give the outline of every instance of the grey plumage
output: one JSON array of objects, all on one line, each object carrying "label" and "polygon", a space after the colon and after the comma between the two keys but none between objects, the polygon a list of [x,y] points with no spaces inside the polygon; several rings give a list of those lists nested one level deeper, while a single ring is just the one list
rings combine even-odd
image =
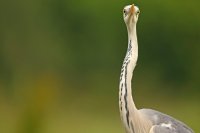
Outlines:
[{"label": "grey plumage", "polygon": [[[142,113],[140,114],[142,114],[151,121],[153,125],[152,128],[153,133],[194,133],[192,129],[191,129],[186,125],[180,121],[175,119],[175,118],[172,117],[157,111],[150,109],[141,109],[138,111]],[[166,125],[171,125],[169,126],[164,126]]]}]

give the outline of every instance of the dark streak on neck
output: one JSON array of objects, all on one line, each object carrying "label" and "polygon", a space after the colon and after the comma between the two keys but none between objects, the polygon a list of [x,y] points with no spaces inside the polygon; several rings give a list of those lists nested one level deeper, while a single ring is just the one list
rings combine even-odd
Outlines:
[{"label": "dark streak on neck", "polygon": [[128,101],[128,93],[127,90],[128,92],[127,88],[128,90],[127,85],[127,72],[128,66],[130,62],[129,58],[130,60],[130,56],[132,53],[131,49],[132,51],[132,44],[131,46],[132,41],[130,40],[129,42],[127,51],[126,56],[125,63],[126,61],[125,66],[125,90],[124,99],[125,103],[126,117],[127,122],[128,126],[129,127],[130,127],[129,120],[129,116]]},{"label": "dark streak on neck", "polygon": [[127,55],[128,53],[129,52],[130,52],[132,48],[132,44],[131,46],[132,41],[130,39],[127,51]]},{"label": "dark streak on neck", "polygon": [[132,53],[132,42],[130,39],[128,46],[125,59],[124,60],[123,65],[121,70],[120,81],[121,82],[123,78],[123,75],[125,79],[125,83],[122,83],[120,87],[121,88],[120,101],[121,106],[120,108],[122,112],[122,90],[124,86],[125,89],[125,93],[123,99],[124,97],[125,106],[126,116],[126,120],[129,128],[130,128],[129,117],[128,101],[128,92],[127,88],[128,90],[127,85],[127,72],[128,66],[130,62],[130,58]]},{"label": "dark streak on neck", "polygon": [[125,104],[126,114],[126,118],[128,126],[129,126],[129,114],[128,103],[128,99],[127,94],[128,96],[127,92],[128,94],[127,89],[127,69],[129,62],[126,63],[125,74],[125,93],[124,98]]}]

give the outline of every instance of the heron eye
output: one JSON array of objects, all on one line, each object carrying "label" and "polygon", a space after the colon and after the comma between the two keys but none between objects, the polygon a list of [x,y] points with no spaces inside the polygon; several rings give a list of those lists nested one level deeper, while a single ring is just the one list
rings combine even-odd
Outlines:
[{"label": "heron eye", "polygon": [[140,13],[140,11],[137,11],[136,14],[139,15]]},{"label": "heron eye", "polygon": [[124,15],[126,16],[127,14],[126,10],[123,10]]},{"label": "heron eye", "polygon": [[123,10],[124,14],[126,13],[125,9],[124,12]]}]

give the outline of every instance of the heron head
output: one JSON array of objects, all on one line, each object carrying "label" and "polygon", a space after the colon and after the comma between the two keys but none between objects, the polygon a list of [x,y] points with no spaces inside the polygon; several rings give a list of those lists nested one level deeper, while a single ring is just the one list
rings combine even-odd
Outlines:
[{"label": "heron head", "polygon": [[132,27],[134,23],[135,25],[137,23],[140,11],[138,7],[133,4],[131,5],[125,6],[123,10],[123,14],[124,20],[126,24],[128,27]]}]

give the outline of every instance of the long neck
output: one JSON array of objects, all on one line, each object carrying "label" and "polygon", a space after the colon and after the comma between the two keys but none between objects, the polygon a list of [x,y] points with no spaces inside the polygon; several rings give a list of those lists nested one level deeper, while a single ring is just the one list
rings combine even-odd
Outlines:
[{"label": "long neck", "polygon": [[122,118],[123,123],[125,126],[127,133],[145,133],[149,132],[150,128],[151,128],[152,124],[145,116],[138,111],[134,103],[132,96],[131,82],[132,78],[133,71],[136,65],[138,57],[138,46],[136,30],[136,25],[135,25],[130,29],[128,29],[128,46],[127,51],[123,64],[121,71],[120,79],[119,94],[119,101],[121,120]]},{"label": "long neck", "polygon": [[120,83],[119,90],[120,88],[119,95],[119,101],[121,117],[124,124],[124,125],[128,126],[125,128],[130,128],[130,115],[137,112],[137,109],[134,103],[132,96],[131,82],[133,71],[136,65],[138,57],[138,45],[136,31],[136,24],[130,31],[128,28],[128,46],[127,51],[123,64],[121,71],[120,79]]}]

